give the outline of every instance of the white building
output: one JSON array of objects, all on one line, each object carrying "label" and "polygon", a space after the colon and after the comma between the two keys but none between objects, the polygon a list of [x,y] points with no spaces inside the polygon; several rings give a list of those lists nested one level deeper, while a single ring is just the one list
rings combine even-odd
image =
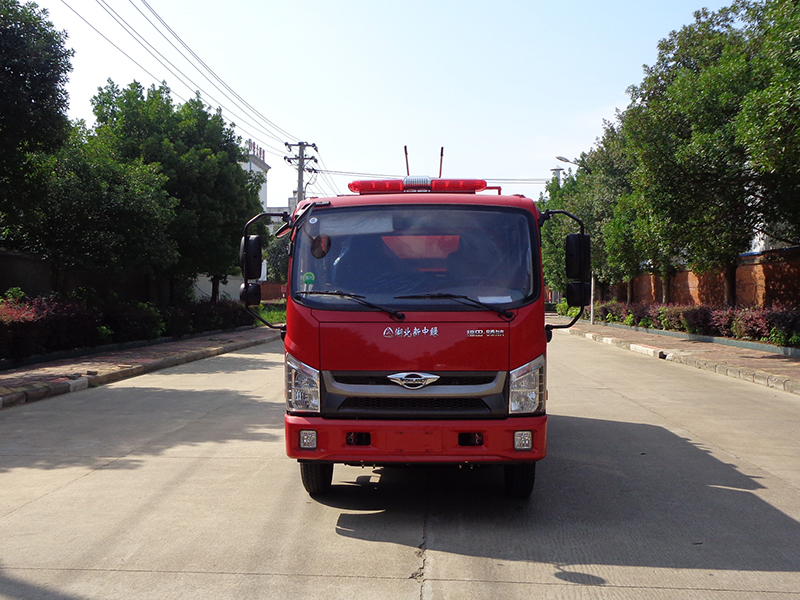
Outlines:
[{"label": "white building", "polygon": [[251,172],[257,172],[264,173],[265,179],[265,183],[261,188],[259,194],[259,199],[263,210],[267,208],[267,188],[266,181],[267,173],[271,167],[265,161],[265,150],[251,140],[248,140],[249,158],[248,162],[240,163],[245,170]]}]

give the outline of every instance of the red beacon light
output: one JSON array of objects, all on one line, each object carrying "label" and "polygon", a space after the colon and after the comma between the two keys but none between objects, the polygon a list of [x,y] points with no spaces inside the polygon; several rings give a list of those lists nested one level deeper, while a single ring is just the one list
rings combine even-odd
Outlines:
[{"label": "red beacon light", "polygon": [[417,192],[462,193],[474,193],[487,189],[487,184],[485,180],[471,179],[433,179],[426,177],[409,176],[401,180],[361,180],[351,182],[348,186],[351,192],[362,194]]},{"label": "red beacon light", "polygon": [[351,182],[348,186],[351,191],[359,194],[382,193],[394,193],[403,191],[403,180],[361,180]]},{"label": "red beacon light", "polygon": [[476,192],[481,191],[487,188],[487,184],[485,180],[471,179],[433,179],[431,182],[431,191],[438,192]]}]

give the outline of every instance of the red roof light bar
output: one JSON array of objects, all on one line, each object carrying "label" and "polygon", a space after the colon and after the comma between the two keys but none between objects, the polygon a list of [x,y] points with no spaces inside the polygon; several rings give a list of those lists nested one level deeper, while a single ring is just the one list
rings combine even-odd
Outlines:
[{"label": "red roof light bar", "polygon": [[403,180],[360,180],[351,182],[348,186],[351,191],[358,194],[381,193],[394,193],[403,191]]},{"label": "red roof light bar", "polygon": [[429,191],[443,193],[473,193],[487,189],[487,184],[485,180],[469,179],[433,179],[426,177],[406,177],[402,180],[361,180],[351,182],[348,186],[351,192],[362,194],[417,192]]},{"label": "red roof light bar", "polygon": [[468,179],[459,180],[451,179],[433,179],[431,182],[431,191],[438,192],[477,192],[486,189],[487,185],[486,180]]}]

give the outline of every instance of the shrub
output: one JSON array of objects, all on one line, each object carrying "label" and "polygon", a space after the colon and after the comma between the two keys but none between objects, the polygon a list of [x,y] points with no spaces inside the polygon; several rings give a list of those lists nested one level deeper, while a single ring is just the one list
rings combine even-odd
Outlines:
[{"label": "shrub", "polygon": [[684,330],[689,333],[698,334],[712,334],[711,318],[712,312],[708,306],[700,306],[684,307],[681,311],[681,319]]},{"label": "shrub", "polygon": [[769,337],[770,329],[765,310],[761,308],[755,307],[741,309],[737,311],[733,320],[731,328],[734,337],[741,339],[754,340],[761,340]]},{"label": "shrub", "polygon": [[682,317],[682,311],[681,307],[665,305],[658,308],[658,319],[661,325],[664,330],[681,331],[686,331]]},{"label": "shrub", "polygon": [[734,337],[732,327],[736,314],[736,310],[730,307],[712,308],[710,323],[711,329],[714,334],[724,337]]},{"label": "shrub", "polygon": [[113,333],[112,340],[117,343],[155,339],[164,334],[164,321],[158,309],[149,303],[140,303],[136,304],[119,302],[111,305],[106,308],[102,324],[110,328]]},{"label": "shrub", "polygon": [[628,311],[626,305],[617,301],[613,301],[599,306],[599,311],[596,311],[596,316],[599,315],[599,318],[607,322],[623,322],[628,315]]},{"label": "shrub", "polygon": [[232,301],[222,301],[212,305],[209,301],[161,309],[147,303],[128,303],[116,301],[101,307],[97,298],[87,294],[77,295],[70,300],[62,300],[55,298],[39,298],[31,300],[12,293],[8,298],[0,299],[0,359],[10,359],[18,361],[33,355],[82,348],[90,348],[98,345],[155,339],[163,335],[178,337],[192,333],[253,325],[254,319],[241,305]]},{"label": "shrub", "polygon": [[[5,302],[14,303],[19,303],[23,301],[26,295],[22,289],[18,287],[12,287],[5,292],[4,297]],[[1,303],[4,300],[0,300]]]},{"label": "shrub", "polygon": [[653,328],[653,324],[652,320],[649,316],[645,316],[639,321],[637,325],[640,327],[648,329],[652,329]]},{"label": "shrub", "polygon": [[192,313],[190,309],[182,307],[168,307],[161,310],[162,317],[164,321],[164,335],[171,337],[182,337],[194,333],[193,324]]},{"label": "shrub", "polygon": [[613,322],[621,322],[627,325],[700,334],[762,341],[782,346],[800,347],[800,309],[777,304],[767,308],[755,307],[742,307],[738,308],[724,307],[663,305],[657,304],[638,304],[628,305],[613,301],[597,304],[595,314],[598,321]]},{"label": "shrub", "polygon": [[99,337],[97,330],[100,324],[100,314],[82,304],[65,302],[52,298],[38,298],[29,302],[15,301],[7,301],[0,305],[0,357],[18,360],[40,353],[60,351],[93,346],[98,343]]}]

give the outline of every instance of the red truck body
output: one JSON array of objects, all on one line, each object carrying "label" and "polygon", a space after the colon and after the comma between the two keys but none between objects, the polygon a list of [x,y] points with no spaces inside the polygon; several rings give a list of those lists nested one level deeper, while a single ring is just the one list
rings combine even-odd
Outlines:
[{"label": "red truck body", "polygon": [[405,180],[351,183],[356,195],[311,199],[300,205],[291,220],[291,242],[285,335],[286,367],[286,454],[300,462],[303,481],[310,494],[325,492],[331,484],[333,463],[356,465],[429,464],[504,465],[507,493],[524,498],[532,491],[536,462],[545,457],[547,434],[546,395],[546,348],[550,332],[546,330],[539,232],[543,219],[533,199],[479,192],[486,184],[481,180]]}]

